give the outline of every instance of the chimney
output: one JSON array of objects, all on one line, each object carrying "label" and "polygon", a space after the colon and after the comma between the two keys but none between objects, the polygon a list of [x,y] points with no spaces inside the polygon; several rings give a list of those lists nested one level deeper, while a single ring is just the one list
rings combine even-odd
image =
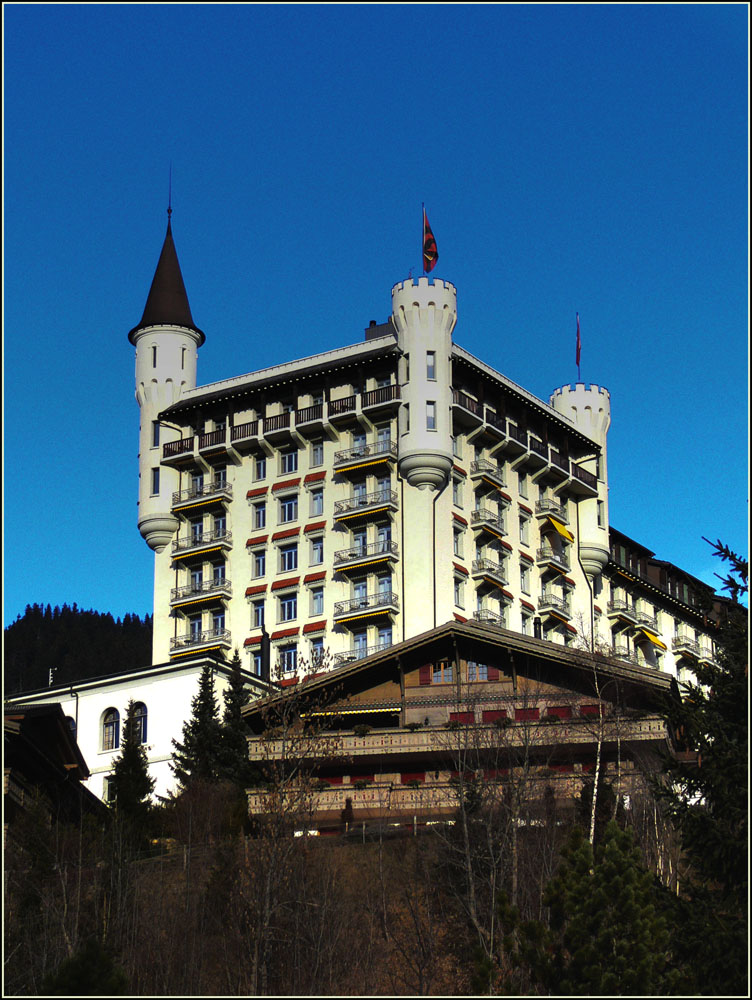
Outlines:
[{"label": "chimney", "polygon": [[267,633],[264,625],[262,628],[262,634],[260,648],[260,675],[263,682],[270,683],[271,648],[270,638]]}]

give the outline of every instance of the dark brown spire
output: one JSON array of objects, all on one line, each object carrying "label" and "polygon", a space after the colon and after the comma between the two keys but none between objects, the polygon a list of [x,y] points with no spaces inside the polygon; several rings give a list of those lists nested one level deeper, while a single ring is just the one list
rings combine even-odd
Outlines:
[{"label": "dark brown spire", "polygon": [[204,343],[205,337],[203,333],[194,323],[172,235],[170,216],[172,210],[168,208],[168,223],[165,239],[140,323],[129,332],[129,340],[135,344],[134,337],[137,332],[149,326],[172,325],[186,327],[195,331],[200,335],[199,347]]}]

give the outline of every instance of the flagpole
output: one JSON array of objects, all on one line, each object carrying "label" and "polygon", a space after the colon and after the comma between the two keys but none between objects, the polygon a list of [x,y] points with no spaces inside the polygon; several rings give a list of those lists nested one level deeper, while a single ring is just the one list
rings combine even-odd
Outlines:
[{"label": "flagpole", "polygon": [[423,275],[425,276],[426,273],[425,268],[425,258],[423,253],[425,244],[425,215],[424,202],[422,202],[422,214],[421,225],[422,229],[421,248],[421,259],[423,267]]},{"label": "flagpole", "polygon": [[579,313],[576,313],[577,336],[576,337],[576,360],[578,375],[578,382],[581,382],[580,366],[581,344],[580,328]]}]

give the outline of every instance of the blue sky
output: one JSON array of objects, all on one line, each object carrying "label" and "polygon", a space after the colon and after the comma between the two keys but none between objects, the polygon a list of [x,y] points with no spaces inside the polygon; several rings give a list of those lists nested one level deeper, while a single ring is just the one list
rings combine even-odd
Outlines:
[{"label": "blue sky", "polygon": [[748,542],[748,204],[747,5],[43,5],[5,4],[5,43],[4,622],[9,623],[30,603],[74,603],[119,615],[152,610],[152,556],[136,529],[138,412],[134,397],[134,356],[126,334],[140,318],[164,236],[169,172],[172,163],[173,231],[195,321],[208,337],[198,356],[200,384],[360,340],[370,320],[386,321],[392,284],[420,271],[420,210],[425,201],[441,258],[433,274],[458,287],[457,342],[545,400],[557,386],[575,380],[575,312],[582,318],[582,378],[608,387],[613,401],[609,445],[610,513],[612,525],[709,583],[720,568],[701,537],[719,538],[746,555]]}]

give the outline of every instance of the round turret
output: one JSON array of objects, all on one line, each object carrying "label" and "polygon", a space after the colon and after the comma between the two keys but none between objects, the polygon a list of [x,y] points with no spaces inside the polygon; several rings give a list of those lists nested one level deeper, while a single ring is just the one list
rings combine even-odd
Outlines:
[{"label": "round turret", "polygon": [[179,438],[180,431],[159,421],[159,414],[178,400],[185,390],[196,387],[197,350],[205,340],[203,332],[194,325],[173,240],[168,216],[167,232],[141,321],[127,336],[136,349],[136,398],[140,408],[139,461],[139,500],[138,529],[150,547],[158,553],[169,543],[179,524],[171,509],[172,494],[179,486],[177,471],[160,463],[163,445]]},{"label": "round turret", "polygon": [[456,322],[456,289],[451,283],[422,277],[416,282],[409,280],[396,284],[392,290],[392,320],[397,331],[398,343],[403,355],[400,366],[400,380],[402,386],[398,464],[400,473],[410,485],[423,489],[439,490],[446,484],[452,467],[451,382],[450,368],[453,330]]},{"label": "round turret", "polygon": [[573,421],[576,427],[599,446],[598,450],[578,464],[596,477],[598,496],[580,499],[578,506],[579,534],[577,539],[579,558],[588,576],[595,577],[604,569],[608,561],[610,552],[608,523],[607,435],[611,420],[610,397],[608,390],[600,386],[578,383],[557,388],[550,398],[550,405],[560,413]]}]

